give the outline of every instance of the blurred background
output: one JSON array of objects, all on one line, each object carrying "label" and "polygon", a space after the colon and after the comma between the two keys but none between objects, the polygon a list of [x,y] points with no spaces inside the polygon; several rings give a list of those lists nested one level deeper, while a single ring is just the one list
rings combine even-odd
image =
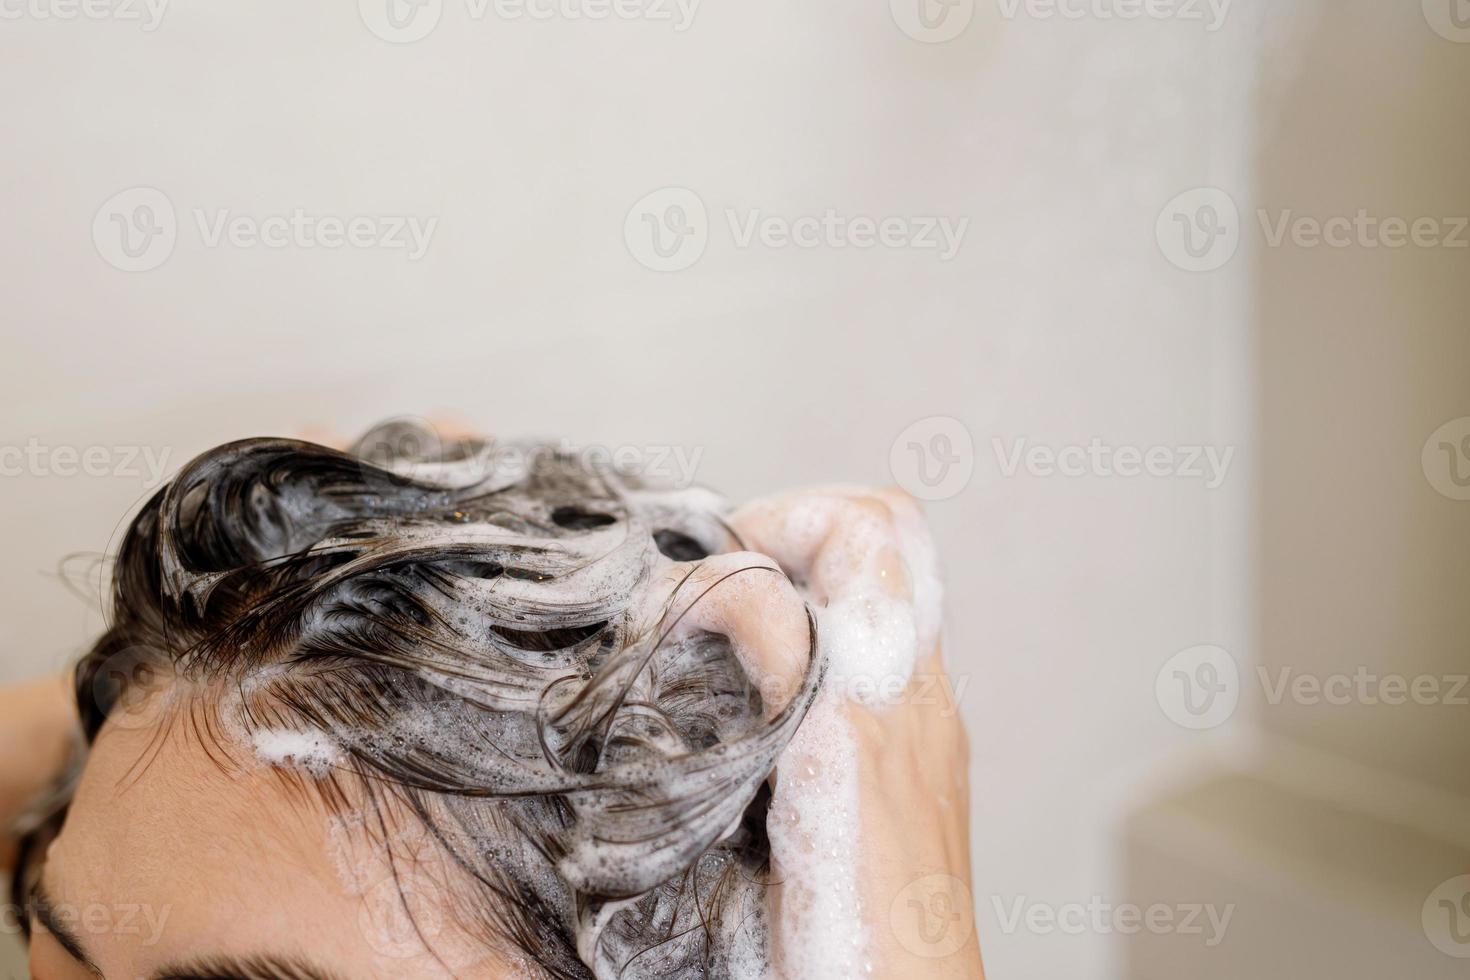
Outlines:
[{"label": "blurred background", "polygon": [[[973,743],[975,922],[992,978],[1465,977],[1470,962],[1470,323],[1470,128],[1470,4],[1463,0],[907,0],[715,3],[686,0],[376,0],[222,5],[204,0],[8,0],[0,5],[0,215],[5,294],[0,402],[0,683],[61,669],[101,628],[94,564],[144,497],[199,450],[232,438],[325,429],[350,435],[385,417],[454,414],[500,437],[546,436],[718,488],[736,499],[812,482],[898,483],[927,499],[948,579],[948,655]],[[25,976],[21,958],[0,956],[0,975]]]}]

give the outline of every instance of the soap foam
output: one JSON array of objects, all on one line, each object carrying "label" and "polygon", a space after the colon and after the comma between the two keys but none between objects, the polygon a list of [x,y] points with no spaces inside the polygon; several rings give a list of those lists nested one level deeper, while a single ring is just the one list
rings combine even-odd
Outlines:
[{"label": "soap foam", "polygon": [[818,614],[820,644],[831,665],[830,683],[851,700],[870,705],[901,697],[913,672],[918,635],[913,607],[908,603],[873,591],[860,591],[834,601]]},{"label": "soap foam", "polygon": [[784,507],[758,503],[753,512],[768,518],[783,510],[778,557],[795,574],[793,556],[806,554],[814,559],[803,591],[818,612],[818,654],[828,668],[825,687],[780,761],[768,824],[780,906],[773,928],[781,975],[788,980],[848,980],[873,974],[867,918],[859,883],[858,856],[863,850],[857,742],[845,712],[850,701],[881,712],[885,702],[901,698],[921,654],[933,650],[939,638],[942,592],[932,544],[920,511],[908,501],[891,500],[877,507],[868,492],[840,488],[786,501]]},{"label": "soap foam", "polygon": [[841,696],[829,691],[812,707],[780,763],[768,824],[779,905],[773,928],[782,976],[796,980],[848,980],[872,974],[871,963],[867,961],[868,936],[858,881],[856,855],[861,847],[856,747],[850,728],[841,714]]},{"label": "soap foam", "polygon": [[324,778],[341,760],[340,748],[323,732],[260,728],[252,732],[251,737],[256,757],[266,764],[283,768],[300,769],[318,778]]}]

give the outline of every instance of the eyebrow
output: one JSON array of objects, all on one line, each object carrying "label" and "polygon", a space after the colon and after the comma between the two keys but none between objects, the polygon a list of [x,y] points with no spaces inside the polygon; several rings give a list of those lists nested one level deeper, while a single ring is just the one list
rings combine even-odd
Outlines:
[{"label": "eyebrow", "polygon": [[[221,956],[208,957],[165,967],[154,974],[151,980],[340,980],[336,975],[294,957],[260,954],[241,958]],[[91,972],[100,977],[105,975],[87,953],[76,932],[64,923],[55,911],[55,904],[39,880],[31,891],[31,908],[35,919],[66,953]]]},{"label": "eyebrow", "polygon": [[302,960],[292,957],[261,954],[242,958],[226,957],[209,957],[181,964],[167,966],[153,975],[153,980],[338,980],[337,976]]},{"label": "eyebrow", "polygon": [[55,911],[55,904],[39,879],[32,888],[30,895],[31,910],[36,922],[44,928],[64,951],[91,972],[100,977],[104,974],[86,952],[77,934],[61,920]]}]

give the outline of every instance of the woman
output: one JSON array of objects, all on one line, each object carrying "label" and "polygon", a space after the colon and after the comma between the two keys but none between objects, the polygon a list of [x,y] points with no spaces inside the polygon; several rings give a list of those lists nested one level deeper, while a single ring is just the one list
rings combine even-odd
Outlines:
[{"label": "woman", "polygon": [[937,650],[937,594],[916,509],[897,492],[820,491],[761,501],[731,515],[707,492],[665,490],[598,464],[533,446],[513,454],[475,439],[424,449],[424,433],[388,428],[346,453],[287,439],[225,445],[195,460],[135,518],[116,558],[111,627],[79,665],[73,686],[86,748],[78,773],[46,798],[28,799],[65,756],[75,723],[51,684],[5,692],[8,735],[0,809],[24,835],[16,851],[16,892],[38,980],[78,977],[980,977],[968,886],[966,746]]}]

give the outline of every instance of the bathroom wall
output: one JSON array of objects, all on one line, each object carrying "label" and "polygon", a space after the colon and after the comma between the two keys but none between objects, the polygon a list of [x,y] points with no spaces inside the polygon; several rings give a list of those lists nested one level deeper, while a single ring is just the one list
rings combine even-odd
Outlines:
[{"label": "bathroom wall", "polygon": [[1229,932],[1217,945],[1180,932],[1142,933],[1128,939],[1121,973],[1135,980],[1166,978],[1464,976],[1470,886],[1470,700],[1467,695],[1470,565],[1463,546],[1470,523],[1464,479],[1470,430],[1470,338],[1465,311],[1470,300],[1470,190],[1463,181],[1470,145],[1458,105],[1470,86],[1470,32],[1450,17],[1456,5],[1354,2],[1312,5],[1312,26],[1291,49],[1270,53],[1253,116],[1258,121],[1253,206],[1242,213],[1255,277],[1253,347],[1259,400],[1254,593],[1259,616],[1252,658],[1239,664],[1237,726],[1255,734],[1246,752],[1222,762],[1202,752],[1182,760],[1124,826],[1123,858],[1130,900],[1139,905],[1192,903],[1234,912]]},{"label": "bathroom wall", "polygon": [[[1277,222],[1283,214],[1424,222],[1421,241],[1396,245],[1392,227],[1353,233],[1349,247],[1282,245],[1258,253],[1257,359],[1261,394],[1260,539],[1261,655],[1264,666],[1318,675],[1358,671],[1375,676],[1442,677],[1466,671],[1470,615],[1469,507],[1451,470],[1441,443],[1460,454],[1461,433],[1443,430],[1424,459],[1425,445],[1441,427],[1470,415],[1470,274],[1470,187],[1464,179],[1470,131],[1454,122],[1460,97],[1470,89],[1470,46],[1445,40],[1402,11],[1362,1],[1334,7],[1301,51],[1295,76],[1263,93],[1260,203]],[[1470,709],[1451,703],[1393,705],[1355,698],[1343,706],[1288,698],[1261,710],[1267,730],[1463,796],[1470,796]]]}]

